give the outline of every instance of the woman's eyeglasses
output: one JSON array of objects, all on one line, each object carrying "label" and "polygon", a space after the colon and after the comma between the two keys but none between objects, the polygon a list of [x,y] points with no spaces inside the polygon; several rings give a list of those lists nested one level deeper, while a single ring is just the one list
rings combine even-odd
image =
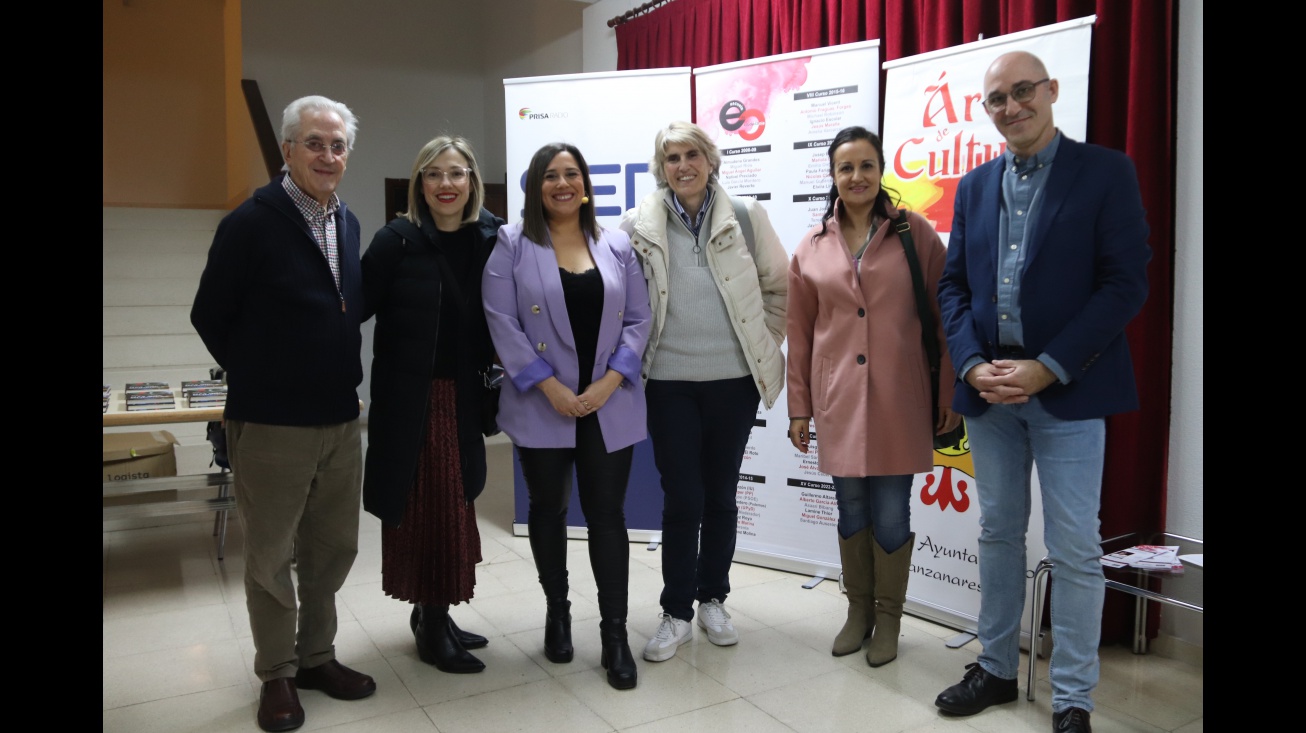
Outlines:
[{"label": "woman's eyeglasses", "polygon": [[470,170],[466,168],[453,168],[447,171],[436,168],[427,168],[422,170],[422,175],[425,181],[433,183],[437,183],[445,179],[452,183],[459,184],[467,180]]}]

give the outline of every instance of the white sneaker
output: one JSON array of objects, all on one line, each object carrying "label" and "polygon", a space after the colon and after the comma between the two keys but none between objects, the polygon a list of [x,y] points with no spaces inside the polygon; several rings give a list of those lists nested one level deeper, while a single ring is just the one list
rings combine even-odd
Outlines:
[{"label": "white sneaker", "polygon": [[699,603],[697,614],[697,625],[706,631],[709,642],[719,646],[727,646],[736,644],[739,639],[738,633],[732,623],[730,614],[726,612],[721,602],[715,599]]},{"label": "white sneaker", "polygon": [[661,622],[656,632],[646,645],[642,655],[645,660],[655,662],[664,661],[674,656],[679,646],[692,640],[692,626],[689,622],[672,617],[667,613],[660,614]]}]

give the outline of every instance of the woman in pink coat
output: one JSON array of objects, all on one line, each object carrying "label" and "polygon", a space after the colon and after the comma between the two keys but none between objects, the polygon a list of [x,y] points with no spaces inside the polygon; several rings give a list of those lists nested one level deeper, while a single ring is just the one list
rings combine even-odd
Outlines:
[{"label": "woman in pink coat", "polygon": [[[910,492],[914,474],[933,469],[933,435],[955,428],[960,418],[949,409],[955,375],[944,348],[940,379],[940,419],[934,420],[929,369],[911,276],[903,245],[893,223],[898,214],[893,197],[881,186],[884,156],[879,136],[860,127],[849,127],[838,132],[827,151],[834,181],[822,222],[803,237],[789,265],[787,388],[791,443],[803,454],[820,430],[819,469],[833,477],[839,511],[839,545],[849,609],[846,623],[833,642],[832,654],[839,657],[858,651],[867,637],[872,638],[865,657],[872,668],[895,660],[914,537],[910,529]],[[935,291],[947,253],[937,233],[921,215],[906,214],[936,323],[940,323]]]}]

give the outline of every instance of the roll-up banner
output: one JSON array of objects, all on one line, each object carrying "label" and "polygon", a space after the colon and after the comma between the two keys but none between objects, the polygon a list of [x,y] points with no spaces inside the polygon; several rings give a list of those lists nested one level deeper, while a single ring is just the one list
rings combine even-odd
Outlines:
[{"label": "roll-up banner", "polygon": [[[763,206],[790,256],[804,233],[821,220],[831,185],[827,149],[836,132],[846,126],[860,125],[878,133],[880,41],[874,40],[694,69],[696,121],[715,141],[723,156],[719,180],[730,195],[755,197]],[[789,442],[786,395],[782,393],[771,410],[760,406],[742,466],[737,497],[739,509],[736,561],[826,577],[836,577],[840,567],[837,538],[837,510],[831,478],[817,470],[816,449],[803,456]]]},{"label": "roll-up banner", "polygon": [[[520,221],[524,198],[524,179],[532,156],[544,144],[564,141],[578,147],[589,165],[599,224],[615,230],[623,213],[656,188],[655,178],[647,171],[657,131],[673,120],[690,118],[691,80],[689,67],[638,71],[504,79],[506,122],[506,162],[508,185],[508,222]],[[650,540],[660,537],[662,494],[648,439],[636,444],[625,509],[631,540]],[[514,535],[527,535],[528,492],[515,459],[515,504]],[[569,536],[580,538],[587,536],[577,493],[573,490],[568,517]]]},{"label": "roll-up banner", "polygon": [[[1023,50],[1036,54],[1061,86],[1054,117],[1063,134],[1081,141],[1085,139],[1092,16],[933,52],[886,63],[884,144],[887,160],[882,184],[899,192],[905,206],[927,217],[947,244],[957,183],[968,171],[1004,153],[1005,142],[983,110],[983,77],[993,59],[1010,51]],[[936,451],[934,472],[917,476],[913,485],[912,525],[916,535],[908,593],[907,611],[974,633],[981,604],[978,559],[979,513],[973,464],[965,441],[959,450]],[[1027,577],[1031,583],[1035,566],[1046,555],[1039,484],[1036,473],[1031,486],[1031,507],[1027,546]],[[1026,617],[1033,598],[1032,590],[1026,594]]]}]

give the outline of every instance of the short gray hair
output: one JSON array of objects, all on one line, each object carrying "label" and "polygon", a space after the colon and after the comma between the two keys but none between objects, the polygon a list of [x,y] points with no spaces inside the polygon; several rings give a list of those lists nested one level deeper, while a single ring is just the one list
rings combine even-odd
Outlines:
[{"label": "short gray hair", "polygon": [[687,145],[698,150],[707,160],[710,167],[709,182],[716,183],[721,163],[721,154],[716,145],[705,131],[696,124],[680,121],[674,121],[657,133],[655,140],[655,151],[650,163],[658,188],[665,188],[669,185],[665,177],[664,168],[666,160],[666,148],[672,144]]},{"label": "short gray hair", "polygon": [[[322,96],[313,95],[302,97],[291,102],[282,113],[281,142],[293,142],[298,140],[302,129],[302,116],[306,111],[323,111],[336,113],[345,125],[347,149],[353,151],[357,127],[357,119],[353,112],[344,104]],[[288,166],[283,163],[283,170],[288,170]]]}]

